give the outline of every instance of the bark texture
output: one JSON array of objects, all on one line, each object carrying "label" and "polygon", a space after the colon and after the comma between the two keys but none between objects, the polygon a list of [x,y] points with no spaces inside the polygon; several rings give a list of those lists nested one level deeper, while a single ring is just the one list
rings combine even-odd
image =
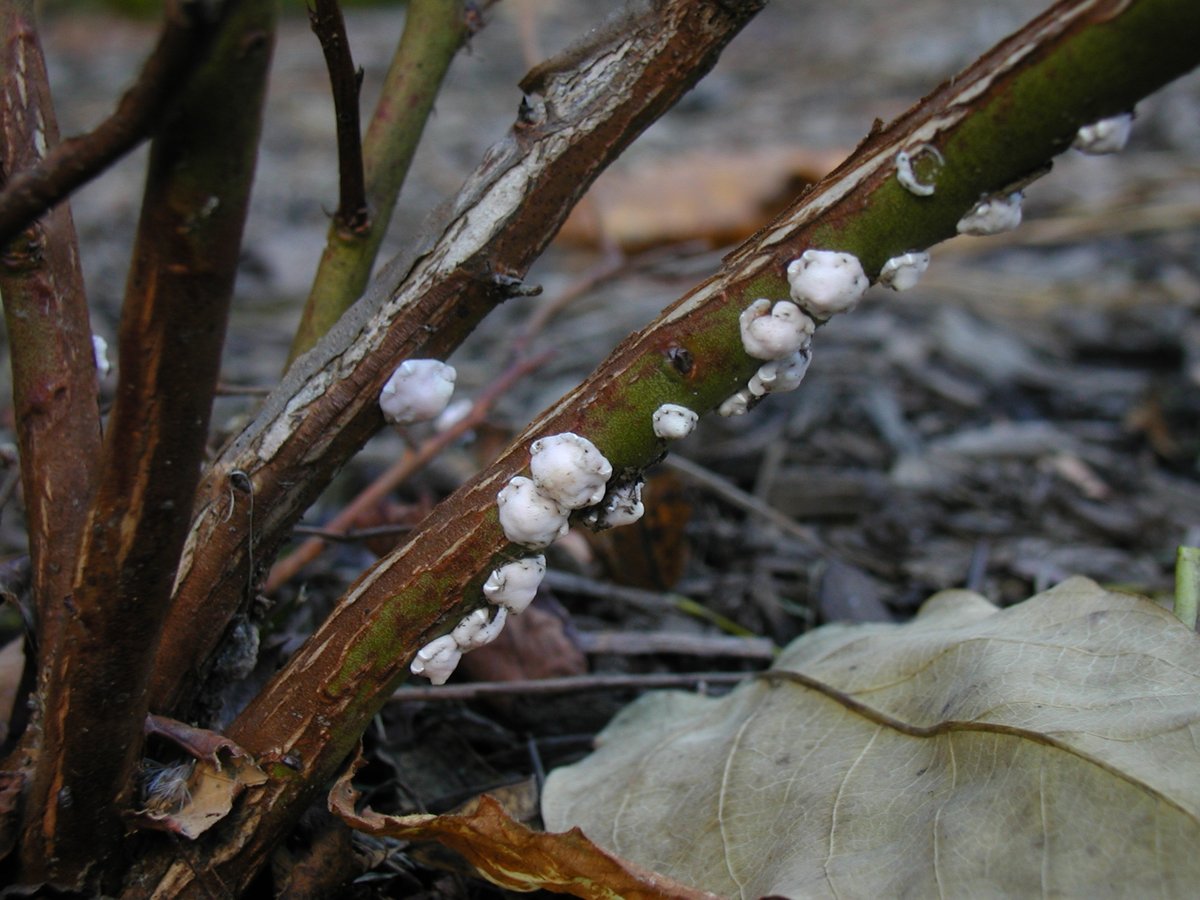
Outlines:
[{"label": "bark texture", "polygon": [[148,703],[147,683],[188,525],[181,511],[190,510],[201,465],[256,152],[275,13],[273,0],[245,0],[229,5],[214,48],[153,143],[135,251],[124,302],[119,341],[120,378],[100,462],[96,496],[87,519],[58,651],[49,664],[42,696],[42,733],[25,810],[21,852],[23,880],[78,888],[101,880],[125,833],[120,815],[129,806]]},{"label": "bark texture", "polygon": [[[364,297],[314,349],[296,362],[253,423],[220,454],[202,481],[172,610],[154,673],[152,709],[160,714],[186,707],[226,624],[249,602],[244,586],[257,581],[296,521],[345,462],[384,424],[377,401],[382,385],[404,358],[447,356],[494,307],[505,300],[597,174],[715,63],[720,51],[762,4],[761,0],[736,3],[671,1],[638,10],[522,84],[529,94],[508,137],[492,149],[451,206],[412,251],[390,263]],[[251,530],[251,495],[231,493],[231,479],[249,477],[254,513]],[[213,628],[198,635],[193,623],[202,616]]]},{"label": "bark texture", "polygon": [[[13,363],[14,401],[32,569],[32,591],[37,603],[36,639],[42,669],[54,654],[64,605],[70,593],[75,557],[94,484],[94,474],[101,441],[96,371],[85,292],[77,252],[76,236],[69,207],[62,205],[48,212],[4,246],[0,264],[0,287]],[[0,8],[2,92],[0,96],[0,169],[4,180],[35,165],[58,144],[59,136],[31,0],[17,0]]]}]

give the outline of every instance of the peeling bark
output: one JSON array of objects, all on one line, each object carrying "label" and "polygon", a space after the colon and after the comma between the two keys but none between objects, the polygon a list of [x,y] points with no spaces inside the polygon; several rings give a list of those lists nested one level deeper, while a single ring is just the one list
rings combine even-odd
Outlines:
[{"label": "peeling bark", "polygon": [[26,803],[21,851],[22,879],[78,889],[101,881],[125,836],[120,814],[127,805],[139,760],[148,702],[147,683],[188,525],[180,511],[191,509],[203,454],[258,140],[266,69],[270,56],[275,12],[273,0],[247,0],[230,6],[212,55],[196,74],[153,143],[135,251],[124,302],[119,341],[120,379],[100,461],[97,491],[87,519],[58,652],[50,662],[42,695],[42,738]]},{"label": "peeling bark", "polygon": [[[64,604],[70,593],[76,552],[85,522],[101,442],[96,369],[85,293],[70,208],[66,204],[46,213],[5,246],[0,257],[0,286],[12,359],[14,401],[32,569],[32,591],[37,604],[36,635],[41,669],[54,654]],[[32,0],[15,0],[0,8],[0,74],[0,171],[7,174],[33,166],[58,144],[59,136],[41,48],[36,33]]]},{"label": "peeling bark", "polygon": [[[376,399],[382,386],[398,363],[409,357],[445,358],[509,292],[502,276],[523,276],[590,183],[639,133],[667,109],[715,63],[721,49],[760,7],[762,0],[733,3],[668,1],[619,23],[561,59],[524,87],[543,92],[524,104],[509,136],[490,151],[428,240],[388,266],[367,293],[314,349],[297,361],[252,424],[219,455],[201,485],[173,607],[155,669],[152,708],[157,712],[180,711],[194,694],[205,662],[219,641],[222,627],[247,603],[248,566],[267,566],[298,518],[345,462],[384,424]],[[248,478],[252,494],[230,490],[234,479]],[[198,635],[193,623],[202,617],[213,625]]]}]

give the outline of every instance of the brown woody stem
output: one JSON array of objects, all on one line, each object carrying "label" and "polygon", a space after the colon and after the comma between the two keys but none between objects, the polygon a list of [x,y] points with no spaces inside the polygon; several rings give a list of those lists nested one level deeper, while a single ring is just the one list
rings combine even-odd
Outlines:
[{"label": "brown woody stem", "polygon": [[[157,713],[179,712],[194,697],[205,662],[220,641],[222,625],[229,623],[246,601],[247,566],[270,560],[299,517],[347,460],[384,424],[376,399],[383,384],[404,358],[447,356],[493,308],[509,296],[508,276],[521,276],[553,236],[570,209],[602,169],[713,65],[723,47],[762,5],[762,0],[669,1],[597,34],[588,44],[576,49],[528,110],[524,104],[510,135],[490,151],[433,234],[387,267],[369,292],[285,378],[256,419],[212,464],[199,490],[194,520],[154,677],[152,706]],[[253,524],[241,506],[230,516],[231,478],[249,477],[255,502]],[[604,78],[589,78],[593,61],[607,59]],[[193,625],[199,616],[213,624],[199,634]]]},{"label": "brown woody stem", "polygon": [[[70,595],[75,557],[94,484],[95,463],[100,453],[100,421],[97,400],[97,378],[85,292],[78,258],[76,237],[69,206],[61,205],[27,227],[1,250],[0,285],[12,358],[14,401],[32,569],[32,591],[37,605],[36,634],[41,667],[55,654],[63,608]],[[15,0],[0,7],[0,171],[6,173],[30,168],[58,144],[58,133],[41,47],[36,34],[32,0]]]},{"label": "brown woody stem", "polygon": [[126,833],[120,817],[130,800],[148,705],[147,683],[181,551],[201,463],[257,147],[266,72],[272,46],[275,10],[274,0],[243,0],[230,6],[209,60],[195,74],[153,142],[133,262],[127,285],[119,337],[120,378],[100,462],[97,491],[87,520],[59,652],[51,662],[43,697],[42,742],[26,804],[21,873],[26,882],[44,881],[76,889],[102,879]]},{"label": "brown woody stem", "polygon": [[315,0],[309,11],[310,24],[321,45],[329,75],[335,111],[339,174],[339,203],[333,219],[337,228],[353,233],[368,226],[368,212],[360,130],[359,101],[360,72],[355,69],[342,13],[337,0]]}]

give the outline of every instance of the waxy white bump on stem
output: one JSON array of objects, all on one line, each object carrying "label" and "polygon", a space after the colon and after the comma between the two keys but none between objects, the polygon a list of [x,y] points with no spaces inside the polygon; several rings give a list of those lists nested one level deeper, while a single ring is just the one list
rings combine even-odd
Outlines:
[{"label": "waxy white bump on stem", "polygon": [[612,473],[612,466],[590,440],[569,432],[540,438],[531,444],[531,473],[538,490],[566,509],[576,509],[598,503],[604,495],[607,482]]},{"label": "waxy white bump on stem", "polygon": [[533,601],[546,570],[545,556],[537,555],[506,564],[493,571],[489,576],[483,587],[483,592],[488,602],[506,609],[514,615],[520,614]]},{"label": "waxy white bump on stem", "polygon": [[878,283],[897,291],[904,291],[916,286],[922,274],[927,270],[930,263],[930,255],[926,252],[908,252],[887,260],[881,269],[878,278]]},{"label": "waxy white bump on stem", "polygon": [[698,414],[689,408],[676,404],[667,403],[659,406],[652,415],[653,430],[657,437],[667,440],[677,440],[687,436],[694,428],[698,420]]},{"label": "waxy white bump on stem", "polygon": [[739,315],[739,324],[743,346],[747,354],[757,359],[769,360],[786,356],[807,345],[815,328],[815,322],[794,303],[784,300],[776,302],[761,298],[756,300]]},{"label": "waxy white bump on stem", "polygon": [[537,549],[546,546],[567,533],[569,511],[560,506],[554,499],[540,492],[536,484],[529,478],[522,476],[514,476],[497,495],[499,521],[507,539],[515,543]]},{"label": "waxy white bump on stem", "polygon": [[782,393],[796,390],[803,380],[811,361],[811,347],[785,358],[766,363],[752,376],[748,385],[748,391],[755,396],[762,396],[769,393]]},{"label": "waxy white bump on stem", "polygon": [[458,644],[451,635],[445,635],[430,642],[419,650],[410,665],[410,670],[413,674],[427,678],[434,685],[444,684],[453,672],[461,658],[462,652]]},{"label": "waxy white bump on stem", "polygon": [[618,527],[634,523],[644,515],[644,506],[641,498],[643,483],[640,479],[619,486],[611,492],[596,522],[597,527]]},{"label": "waxy white bump on stem", "polygon": [[107,356],[108,347],[108,343],[103,337],[93,334],[92,341],[95,365],[99,376],[102,378],[107,376],[111,371],[111,364]]},{"label": "waxy white bump on stem", "polygon": [[[822,319],[854,308],[867,290],[869,282],[858,258],[851,253],[809,249],[787,266],[787,277],[792,298],[811,315]],[[789,353],[802,348],[793,346]]]},{"label": "waxy white bump on stem", "polygon": [[451,636],[463,652],[477,649],[494,641],[502,631],[508,615],[508,610],[502,606],[492,610],[486,607],[475,610],[462,619],[452,632]]},{"label": "waxy white bump on stem", "polygon": [[445,409],[453,393],[456,371],[453,367],[438,360],[430,359],[411,359],[403,362],[392,374],[381,390],[379,402],[385,419],[394,424],[407,424],[434,419]]},{"label": "waxy white bump on stem", "polygon": [[1071,146],[1087,155],[1100,155],[1116,153],[1124,149],[1132,130],[1133,114],[1124,113],[1080,127]]},{"label": "waxy white bump on stem", "polygon": [[944,158],[937,148],[928,144],[922,144],[910,153],[904,150],[899,151],[896,156],[895,161],[897,172],[897,179],[903,187],[911,193],[918,196],[929,196],[935,193],[935,183],[921,183],[913,169],[913,160],[924,153],[932,156],[936,164],[934,175],[944,162]]},{"label": "waxy white bump on stem", "polygon": [[748,389],[742,389],[722,402],[717,410],[718,414],[724,417],[730,417],[743,415],[747,413],[751,403],[755,399]]},{"label": "waxy white bump on stem", "polygon": [[982,199],[957,223],[958,233],[976,236],[988,236],[1015,229],[1019,226],[1022,216],[1023,193],[1019,191],[1004,195],[996,195]]}]

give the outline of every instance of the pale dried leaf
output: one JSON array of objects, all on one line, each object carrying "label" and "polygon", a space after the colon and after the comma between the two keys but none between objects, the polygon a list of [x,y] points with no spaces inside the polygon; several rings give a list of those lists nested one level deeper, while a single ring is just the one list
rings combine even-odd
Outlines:
[{"label": "pale dried leaf", "polygon": [[559,233],[560,241],[597,246],[609,240],[629,250],[696,239],[719,245],[743,239],[767,223],[803,186],[817,181],[844,159],[845,151],[818,151],[775,146],[745,148],[732,155],[703,149],[664,160],[646,161],[605,172],[567,219]]},{"label": "pale dried leaf", "polygon": [[166,791],[166,795],[132,813],[130,819],[141,828],[171,832],[193,840],[227,816],[232,809],[234,802],[244,789],[265,783],[268,777],[244,749],[223,735],[160,716],[147,716],[145,732],[167,738],[191,754],[196,760],[194,767],[172,767],[185,782]]},{"label": "pale dried leaf", "polygon": [[907,625],[824,626],[792,644],[770,675],[717,700],[679,693],[650,695],[630,707],[602,734],[596,754],[550,775],[542,803],[547,828],[577,827],[612,851],[669,876],[728,896],[1111,896],[1193,896],[1200,881],[1200,750],[1200,640],[1172,616],[1144,598],[1105,590],[1085,579],[1077,578],[1002,612],[978,595],[957,591],[939,593]]}]

